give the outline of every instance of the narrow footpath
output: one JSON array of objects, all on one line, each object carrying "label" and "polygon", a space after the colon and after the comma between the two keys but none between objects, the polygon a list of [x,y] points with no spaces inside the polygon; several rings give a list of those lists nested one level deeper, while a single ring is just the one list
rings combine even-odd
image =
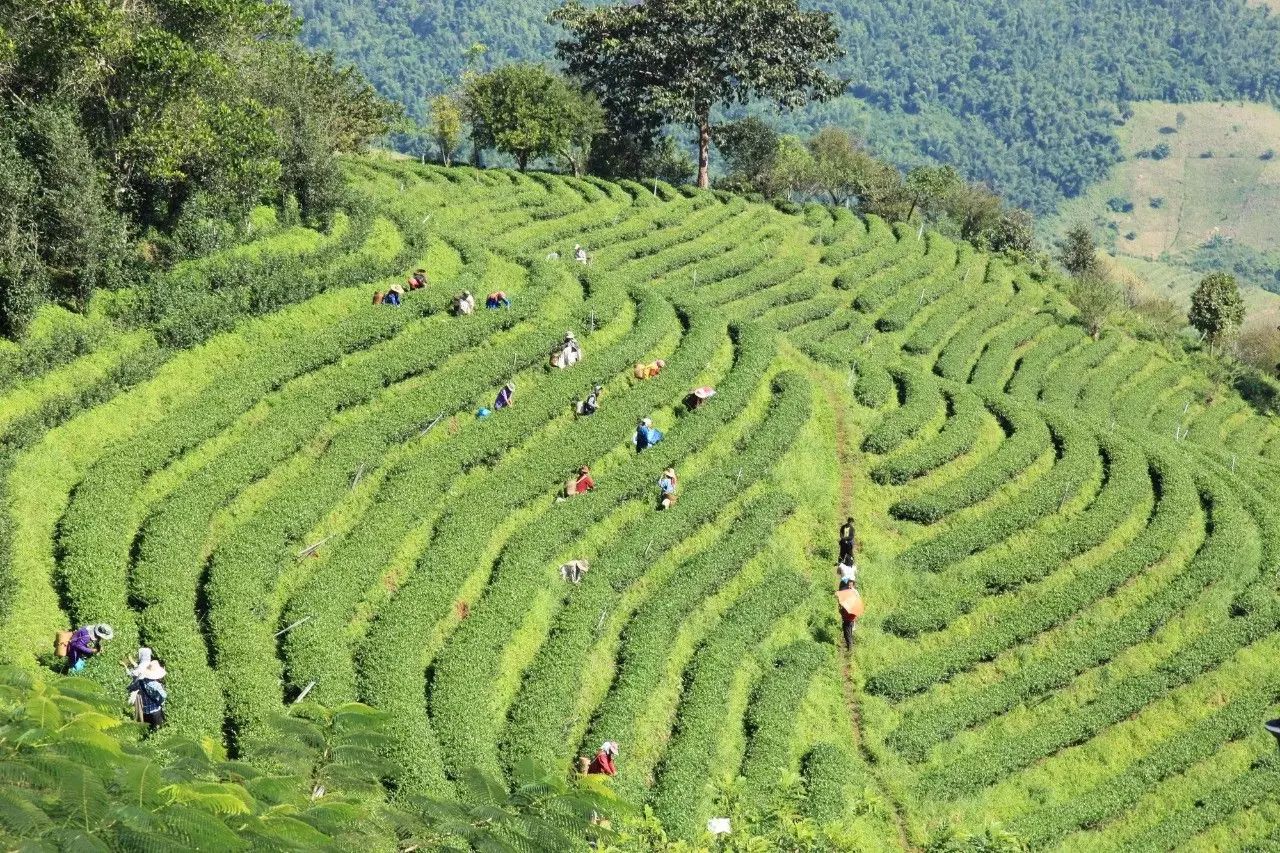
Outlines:
[{"label": "narrow footpath", "polygon": [[[908,836],[901,805],[879,778],[879,774],[875,770],[875,760],[866,745],[863,735],[861,714],[852,671],[852,657],[841,649],[838,659],[840,664],[845,705],[851,726],[852,741],[867,768],[867,772],[886,802],[890,805],[900,847],[904,850],[912,849]],[[840,475],[841,508],[840,518],[853,517],[854,495],[852,469],[854,455],[850,446],[845,407],[840,396],[828,383],[824,383],[827,396],[835,417],[837,464]]]}]

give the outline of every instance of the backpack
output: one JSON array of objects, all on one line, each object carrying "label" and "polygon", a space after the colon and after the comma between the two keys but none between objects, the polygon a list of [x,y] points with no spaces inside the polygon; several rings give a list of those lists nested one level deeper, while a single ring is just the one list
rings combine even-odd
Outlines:
[{"label": "backpack", "polygon": [[73,631],[58,631],[55,636],[55,654],[59,657],[67,657],[69,654],[69,648],[73,635]]},{"label": "backpack", "polygon": [[167,693],[161,685],[157,681],[151,680],[147,680],[142,683],[141,688],[152,701],[159,703],[163,703],[167,698]]}]

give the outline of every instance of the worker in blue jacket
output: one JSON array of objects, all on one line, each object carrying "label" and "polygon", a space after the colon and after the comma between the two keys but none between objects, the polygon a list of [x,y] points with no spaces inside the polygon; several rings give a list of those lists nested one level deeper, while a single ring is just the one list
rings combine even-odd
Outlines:
[{"label": "worker in blue jacket", "polygon": [[652,422],[649,418],[643,418],[638,425],[633,441],[636,447],[637,453],[641,452],[659,442],[663,436],[662,432],[653,427]]}]

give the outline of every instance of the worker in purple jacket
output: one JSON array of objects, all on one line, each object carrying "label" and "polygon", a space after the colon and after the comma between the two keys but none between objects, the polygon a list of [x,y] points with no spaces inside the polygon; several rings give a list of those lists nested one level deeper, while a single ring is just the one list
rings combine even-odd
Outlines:
[{"label": "worker in purple jacket", "polygon": [[73,632],[68,648],[68,665],[69,671],[78,672],[83,669],[85,660],[100,652],[100,643],[111,640],[114,634],[110,625],[102,624],[84,626]]}]

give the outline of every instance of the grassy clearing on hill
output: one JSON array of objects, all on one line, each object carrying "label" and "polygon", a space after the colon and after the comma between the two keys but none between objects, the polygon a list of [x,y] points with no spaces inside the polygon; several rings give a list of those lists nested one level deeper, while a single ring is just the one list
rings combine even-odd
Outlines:
[{"label": "grassy clearing on hill", "polygon": [[[1185,301],[1202,274],[1188,269],[1191,253],[1216,237],[1264,252],[1280,249],[1280,232],[1274,224],[1280,216],[1280,111],[1266,104],[1145,102],[1133,104],[1134,114],[1119,133],[1125,161],[1114,167],[1109,177],[1079,198],[1064,204],[1059,215],[1046,225],[1045,234],[1058,234],[1075,221],[1093,222],[1124,263],[1151,283],[1155,292]],[[1248,294],[1251,314],[1280,309],[1280,295],[1262,292]],[[1161,160],[1139,155],[1164,143],[1171,152]]]}]

